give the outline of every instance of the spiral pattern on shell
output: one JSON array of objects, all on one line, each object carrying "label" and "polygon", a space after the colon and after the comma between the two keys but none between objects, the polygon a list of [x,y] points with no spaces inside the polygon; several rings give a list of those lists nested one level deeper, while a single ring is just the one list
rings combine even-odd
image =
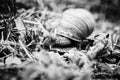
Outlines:
[{"label": "spiral pattern on shell", "polygon": [[84,9],[70,9],[68,10],[67,10],[64,12],[62,17],[60,21],[60,25],[58,26],[58,30],[57,34],[67,37],[71,39],[79,42],[83,39],[84,39],[90,35],[94,30],[95,25],[95,23],[96,25],[95,20],[92,14],[88,11]]}]

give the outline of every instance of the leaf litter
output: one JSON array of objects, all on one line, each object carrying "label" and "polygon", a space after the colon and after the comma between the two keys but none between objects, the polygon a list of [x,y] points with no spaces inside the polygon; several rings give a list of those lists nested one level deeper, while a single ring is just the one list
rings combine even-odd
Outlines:
[{"label": "leaf litter", "polygon": [[[92,46],[89,46],[89,44],[86,45],[87,49],[82,49],[82,44],[81,46],[81,50],[77,50],[76,48],[72,48],[63,54],[62,55],[55,51],[46,50],[41,46],[45,37],[51,35],[55,35],[50,33],[54,27],[55,28],[58,25],[59,19],[62,13],[52,12],[54,11],[48,11],[47,9],[39,10],[35,10],[35,8],[31,9],[27,10],[20,14],[15,20],[16,25],[15,29],[17,29],[17,33],[19,33],[19,37],[17,42],[10,36],[13,34],[9,34],[8,38],[4,41],[4,35],[2,35],[2,37],[0,41],[0,56],[1,54],[0,61],[0,68],[1,66],[0,73],[1,71],[0,76],[2,80],[54,80],[88,80],[105,79],[109,80],[113,78],[114,80],[118,80],[119,79],[120,71],[119,72],[120,66],[120,61],[119,63],[120,55],[120,47],[119,43],[120,39],[120,34],[119,27],[113,28],[113,31],[109,26],[113,25],[105,21],[102,25],[101,34],[98,34],[96,29],[89,39],[93,40]],[[16,36],[18,35],[14,35],[12,36]],[[7,39],[11,38],[11,40]],[[90,43],[89,40],[88,43]]]}]

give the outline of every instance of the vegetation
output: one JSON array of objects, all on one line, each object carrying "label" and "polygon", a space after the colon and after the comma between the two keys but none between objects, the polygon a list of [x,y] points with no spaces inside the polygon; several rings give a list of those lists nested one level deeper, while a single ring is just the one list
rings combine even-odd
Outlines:
[{"label": "vegetation", "polygon": [[[119,14],[119,8],[115,8],[119,6],[120,2],[119,0],[63,0],[15,0],[2,0],[4,1],[0,1],[0,79],[3,80],[106,80],[119,80],[120,72],[120,41]],[[48,36],[52,35],[50,33],[58,24],[63,11],[70,8],[84,8],[90,10],[96,19],[97,24],[94,31],[91,36],[86,39],[80,46],[82,50],[78,50],[74,48],[73,48],[63,54],[61,54],[57,51],[47,50],[42,47],[44,39]]]}]

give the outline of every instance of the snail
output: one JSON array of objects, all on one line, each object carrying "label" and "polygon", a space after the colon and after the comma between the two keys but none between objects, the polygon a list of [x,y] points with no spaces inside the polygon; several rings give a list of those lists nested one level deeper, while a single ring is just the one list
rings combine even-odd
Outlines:
[{"label": "snail", "polygon": [[55,29],[53,34],[57,35],[53,38],[52,36],[51,39],[52,39],[51,41],[49,37],[49,39],[45,41],[45,43],[47,46],[49,42],[50,44],[50,40],[53,44],[52,45],[52,47],[63,48],[65,46],[67,47],[65,48],[73,46],[71,47],[74,47],[77,42],[80,43],[78,42],[83,42],[81,41],[85,39],[94,31],[95,23],[96,25],[95,20],[92,14],[88,11],[84,9],[80,9],[82,8],[78,9],[69,9],[64,12],[60,20],[58,27]]}]

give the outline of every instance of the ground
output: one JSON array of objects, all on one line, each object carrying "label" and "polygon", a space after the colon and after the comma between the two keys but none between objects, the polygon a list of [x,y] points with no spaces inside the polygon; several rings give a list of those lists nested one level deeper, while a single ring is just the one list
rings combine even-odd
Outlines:
[{"label": "ground", "polygon": [[[102,9],[99,9],[101,0],[69,0],[71,1],[65,0],[31,0],[16,0],[17,3],[15,3],[17,8],[16,15],[13,15],[13,17],[8,17],[11,19],[7,21],[5,21],[4,26],[1,26],[2,22],[0,22],[0,56],[0,79],[3,80],[119,80],[120,70],[120,63],[119,59],[120,55],[120,46],[119,42],[120,40],[119,15],[116,14],[119,13],[115,11],[116,15],[116,16],[111,13],[106,13],[106,11],[108,11],[112,10],[111,6],[106,8],[102,6]],[[58,26],[59,20],[63,12],[70,8],[83,8],[88,10],[92,13],[96,20],[96,25],[93,33],[85,40],[83,42],[80,47],[82,49],[71,48],[68,52],[62,53],[62,54],[58,52],[53,50],[45,49],[42,47],[44,39],[48,36],[50,36],[50,32],[57,26]],[[105,6],[109,5],[106,2]],[[8,27],[4,29],[2,28],[6,27],[6,25]],[[3,15],[5,14],[4,12]],[[109,15],[110,17],[107,16]],[[1,16],[0,19],[1,21]]]}]

